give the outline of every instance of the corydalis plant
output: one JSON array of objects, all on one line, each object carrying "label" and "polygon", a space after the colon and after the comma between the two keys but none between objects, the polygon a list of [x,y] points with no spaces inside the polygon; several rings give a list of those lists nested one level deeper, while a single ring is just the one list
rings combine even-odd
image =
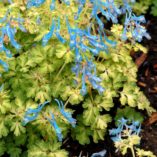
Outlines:
[{"label": "corydalis plant", "polygon": [[140,139],[141,139],[139,134],[140,134],[141,129],[141,125],[139,121],[131,121],[127,119],[122,118],[118,120],[118,124],[117,128],[116,128],[109,130],[109,134],[111,135],[111,139],[112,139],[114,143],[116,148],[117,148],[117,151],[119,151],[124,155],[126,154],[128,149],[132,149],[131,150],[133,157],[135,157],[134,147],[135,147],[140,144]]},{"label": "corydalis plant", "polygon": [[[122,41],[119,36],[123,27],[117,24],[113,25],[111,29],[113,33],[105,29],[105,24],[101,20],[100,16],[92,15],[93,7],[94,9],[97,1],[70,1],[68,5],[63,1],[52,1],[48,0],[42,1],[24,1],[14,0],[11,5],[6,1],[0,4],[1,10],[0,17],[3,19],[8,9],[10,11],[7,17],[7,22],[1,23],[0,27],[6,26],[10,20],[10,18],[15,19],[21,18],[24,20],[12,20],[9,29],[13,31],[14,39],[13,46],[9,38],[5,35],[4,46],[11,52],[13,57],[6,61],[6,54],[4,50],[0,55],[1,59],[9,64],[9,69],[6,73],[0,65],[2,75],[0,81],[3,85],[3,89],[0,93],[0,137],[2,140],[1,144],[5,150],[0,150],[0,154],[8,153],[9,155],[20,156],[25,156],[25,152],[23,152],[23,145],[27,149],[29,157],[40,156],[67,156],[64,150],[59,150],[60,144],[56,141],[61,140],[71,133],[72,137],[77,140],[82,144],[89,144],[91,139],[96,143],[104,139],[108,124],[112,119],[110,115],[105,112],[110,110],[114,105],[113,98],[121,96],[122,105],[128,105],[143,110],[147,110],[150,114],[153,110],[149,105],[148,101],[136,85],[136,75],[137,69],[130,56],[130,52],[139,50],[146,52],[145,48],[135,42],[135,45],[131,45],[129,40],[126,42]],[[112,9],[104,7],[107,4],[114,5],[113,13],[117,9],[121,11],[123,4],[117,3],[112,3],[104,0],[102,7],[106,14],[112,14]],[[58,98],[66,102],[64,106],[59,100],[60,105],[52,104],[41,107],[45,101],[54,99]],[[25,118],[27,123],[32,125],[23,126],[20,121]],[[79,113],[76,117],[77,121],[71,116],[72,112]],[[20,49],[16,49],[15,42],[21,46]],[[33,4],[29,9],[26,2],[29,2]],[[21,26],[27,30],[27,33],[22,32]],[[115,12],[115,19],[120,15]],[[99,15],[100,9],[94,12]],[[61,43],[63,37],[65,42]],[[33,107],[34,103],[38,107]],[[30,112],[26,115],[27,110]],[[109,19],[112,20],[109,15]]]}]

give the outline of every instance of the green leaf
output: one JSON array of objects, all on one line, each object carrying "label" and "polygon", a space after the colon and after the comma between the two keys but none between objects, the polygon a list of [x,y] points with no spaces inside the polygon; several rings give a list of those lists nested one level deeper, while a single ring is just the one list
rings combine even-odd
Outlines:
[{"label": "green leaf", "polygon": [[156,155],[152,154],[154,153],[150,151],[146,151],[142,149],[136,148],[136,153],[138,157],[156,157]]},{"label": "green leaf", "polygon": [[14,136],[15,143],[17,146],[24,145],[27,139],[27,136],[24,134],[19,135],[21,136]]},{"label": "green leaf", "polygon": [[0,138],[4,136],[7,136],[9,132],[8,128],[5,126],[4,121],[1,121],[0,124]]},{"label": "green leaf", "polygon": [[0,156],[1,156],[5,153],[6,149],[5,143],[2,139],[0,142]]},{"label": "green leaf", "polygon": [[111,117],[108,115],[99,115],[101,116],[97,116],[94,123],[93,122],[92,128],[94,128],[104,130],[107,128],[107,125],[110,121],[111,123]]},{"label": "green leaf", "polygon": [[74,58],[74,53],[72,51],[68,51],[65,55],[65,62],[68,63],[73,62]]},{"label": "green leaf", "polygon": [[86,127],[82,125],[77,125],[75,129],[74,129],[72,133],[73,135],[73,137],[77,138],[75,139],[79,141],[79,143],[83,145],[88,144],[90,143],[90,139],[89,136],[91,135],[91,131],[89,127]]},{"label": "green leaf", "polygon": [[104,140],[105,132],[104,130],[94,130],[93,133],[93,141],[96,143],[98,143],[99,140]]},{"label": "green leaf", "polygon": [[22,134],[20,133],[25,133],[26,129],[25,131],[25,127],[22,126],[21,123],[17,122],[14,122],[11,128],[11,131],[14,131],[15,136],[18,136]]},{"label": "green leaf", "polygon": [[99,114],[99,108],[95,107],[90,107],[84,111],[83,114],[84,121],[83,121],[85,125],[90,126],[92,123],[93,125],[93,123],[95,119]]},{"label": "green leaf", "polygon": [[61,51],[56,53],[57,58],[62,58],[64,56],[65,52],[66,51]]},{"label": "green leaf", "polygon": [[67,152],[64,150],[58,150],[54,152],[48,154],[48,157],[68,157],[68,152]]},{"label": "green leaf", "polygon": [[8,147],[7,153],[11,156],[9,157],[20,157],[21,152],[22,152],[20,148],[16,147]]}]

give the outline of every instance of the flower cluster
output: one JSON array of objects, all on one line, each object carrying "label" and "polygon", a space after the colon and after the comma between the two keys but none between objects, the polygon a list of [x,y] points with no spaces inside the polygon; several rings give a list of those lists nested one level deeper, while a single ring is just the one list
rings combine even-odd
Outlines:
[{"label": "flower cluster", "polygon": [[87,94],[87,90],[86,85],[88,83],[90,83],[94,89],[95,89],[100,93],[98,94],[102,94],[104,92],[104,88],[100,85],[101,81],[101,79],[100,78],[96,76],[96,67],[93,63],[92,61],[86,60],[86,62],[83,62],[81,67],[79,63],[75,65],[72,69],[72,71],[78,76],[81,72],[82,76],[82,84],[81,93],[82,95],[86,95]]},{"label": "flower cluster", "polygon": [[56,121],[53,113],[51,112],[50,111],[51,119],[47,117],[46,116],[47,119],[54,128],[59,141],[61,142],[63,138],[63,136],[61,132],[61,130],[58,125]]},{"label": "flower cluster", "polygon": [[[3,18],[0,19],[0,23],[2,26],[0,29],[0,52],[5,52],[6,56],[11,59],[12,55],[9,49],[6,48],[5,43],[5,42],[9,42],[7,40],[9,39],[10,42],[13,47],[18,50],[21,48],[21,45],[17,43],[17,41],[15,39],[15,35],[17,31],[17,29],[18,28],[19,29],[24,32],[26,32],[26,30],[23,25],[24,24],[24,20],[22,18],[18,18],[8,17],[10,11],[8,10],[6,14]],[[8,67],[7,63],[1,60],[0,59],[0,63],[3,67],[5,71],[8,71]],[[15,27],[17,24],[17,28],[16,27]]]},{"label": "flower cluster", "polygon": [[[118,16],[125,13],[127,15],[129,11],[129,17],[126,16],[126,19],[124,29],[122,36],[122,39],[126,41],[127,37],[126,33],[128,32],[132,32],[132,35],[135,40],[141,41],[143,36],[149,38],[149,34],[146,31],[144,27],[139,24],[143,23],[139,16],[138,18],[134,15],[132,15],[132,11],[129,2],[135,2],[135,0],[123,0],[123,6],[121,7],[115,4],[113,0],[106,0],[105,2],[101,0],[89,0],[89,4],[90,2],[92,7],[91,18],[97,19],[96,20],[99,26],[97,35],[92,35],[91,32],[91,26],[88,26],[87,29],[83,30],[79,28],[76,25],[73,29],[68,21],[68,17],[66,17],[66,24],[68,29],[69,37],[70,37],[69,41],[66,40],[61,36],[60,31],[61,27],[60,26],[60,19],[58,18],[57,20],[53,19],[52,22],[49,32],[43,36],[42,43],[44,47],[47,43],[52,37],[54,35],[56,36],[58,40],[64,44],[65,42],[69,43],[70,49],[75,52],[75,65],[73,68],[73,73],[74,71],[77,77],[78,77],[81,72],[82,76],[82,85],[81,94],[85,95],[87,93],[86,86],[86,80],[88,80],[91,84],[94,89],[98,90],[99,93],[102,93],[103,89],[99,84],[102,81],[97,77],[95,72],[93,76],[90,71],[92,71],[92,67],[90,70],[86,66],[82,66],[82,65],[85,61],[87,66],[88,66],[89,62],[86,61],[86,53],[84,52],[89,52],[93,55],[91,56],[96,56],[102,51],[108,52],[108,46],[104,43],[106,42],[110,44],[110,45],[115,47],[116,43],[108,39],[105,33],[104,32],[104,24],[98,16],[98,13],[101,12],[103,16],[105,16],[107,20],[111,20],[114,24],[118,22]],[[78,3],[78,11],[73,19],[77,19],[82,11],[84,6],[87,4],[86,0],[75,1]],[[39,7],[41,5],[45,2],[45,0],[41,0],[35,1],[29,0],[27,4],[27,8],[35,7]],[[50,6],[51,10],[55,10],[55,0],[52,0]],[[70,1],[68,0],[63,0],[63,1],[66,5],[70,5]],[[92,61],[90,61],[90,65],[93,64]]]},{"label": "flower cluster", "polygon": [[124,26],[124,28],[122,36],[122,39],[125,40],[127,39],[127,32],[131,32],[133,39],[139,41],[137,42],[141,42],[143,37],[146,37],[147,39],[151,39],[150,35],[147,33],[145,27],[144,28],[141,24],[145,23],[146,21],[144,17],[145,16],[136,16],[131,12],[127,14],[126,15]]},{"label": "flower cluster", "polygon": [[134,0],[123,0],[123,6],[121,7],[121,11],[124,15],[126,12],[132,12],[132,9],[130,5],[129,6],[129,2],[134,3],[136,1]]},{"label": "flower cluster", "polygon": [[26,112],[25,113],[24,118],[22,123],[24,126],[28,123],[35,120],[40,112],[46,104],[47,104],[51,101],[48,101],[44,102],[45,103],[39,105],[36,109],[28,108]]},{"label": "flower cluster", "polygon": [[108,21],[109,20],[111,19],[113,23],[117,23],[118,21],[118,19],[117,19],[120,14],[121,14],[121,10],[114,4],[114,0],[106,0],[105,2],[101,0],[91,0],[89,1],[93,4],[93,8],[91,16],[95,18],[97,21],[101,29],[103,30],[103,26],[104,27],[102,22],[98,17],[97,15],[99,11],[100,13],[101,11],[102,15],[104,15]]},{"label": "flower cluster", "polygon": [[[26,112],[25,113],[24,118],[22,122],[22,123],[24,126],[28,123],[35,120],[38,116],[41,111],[46,104],[50,103],[50,101],[45,101],[44,103],[39,105],[38,107],[34,109],[35,108],[28,108]],[[76,125],[76,120],[73,118],[72,117],[71,113],[64,110],[64,106],[62,101],[60,101],[57,99],[54,100],[58,103],[56,104],[58,104],[60,113],[64,116],[64,118],[73,126],[71,127],[75,127]],[[45,117],[50,123],[53,127],[55,131],[59,141],[62,141],[63,136],[61,132],[61,130],[58,125],[56,121],[53,113],[51,112],[50,111],[51,119],[49,117]]]},{"label": "flower cluster", "polygon": [[[28,0],[27,5],[28,10],[29,9],[33,7],[39,7],[46,1],[44,0]],[[50,9],[53,10],[55,9],[55,0],[51,0],[51,2]],[[66,5],[70,5],[70,1],[68,0],[63,0],[63,1]]]},{"label": "flower cluster", "polygon": [[[74,51],[75,51],[75,65],[72,69],[72,70],[76,75],[78,78],[79,74],[82,74],[82,85],[81,94],[84,95],[87,93],[86,85],[86,81],[90,82],[90,83],[94,89],[98,90],[99,93],[103,93],[104,89],[101,85],[100,87],[101,79],[96,76],[96,68],[92,60],[89,61],[86,56],[86,52],[89,52],[93,55],[91,56],[96,56],[102,51],[108,52],[108,47],[105,43],[105,41],[109,43],[110,45],[115,46],[116,43],[108,39],[104,33],[104,37],[100,31],[99,32],[99,36],[95,36],[91,34],[91,30],[90,26],[86,29],[88,30],[82,30],[76,27],[77,28],[72,28],[69,23],[67,19],[66,21],[70,38],[70,43],[69,41],[70,49]],[[88,43],[88,45],[85,44]]]},{"label": "flower cluster", "polygon": [[125,139],[129,138],[133,135],[137,135],[139,136],[141,129],[141,125],[139,121],[135,121],[131,122],[129,120],[122,118],[119,120],[118,121],[118,127],[110,130],[109,133],[112,137],[110,138],[114,141],[112,142],[119,142],[124,140]]},{"label": "flower cluster", "polygon": [[58,40],[64,44],[66,41],[60,34],[60,20],[58,17],[58,21],[56,25],[56,23],[53,19],[52,22],[50,30],[47,34],[45,34],[42,40],[42,44],[44,47],[53,35],[54,34],[55,34]]},{"label": "flower cluster", "polygon": [[70,112],[66,112],[64,109],[64,107],[63,102],[58,100],[59,99],[55,99],[55,100],[57,103],[59,107],[59,109],[61,113],[72,126],[73,127],[77,126],[76,125],[76,121],[73,117],[72,119],[72,116]]},{"label": "flower cluster", "polygon": [[30,9],[32,7],[38,7],[42,5],[45,1],[46,0],[28,0],[27,4],[27,8]]}]

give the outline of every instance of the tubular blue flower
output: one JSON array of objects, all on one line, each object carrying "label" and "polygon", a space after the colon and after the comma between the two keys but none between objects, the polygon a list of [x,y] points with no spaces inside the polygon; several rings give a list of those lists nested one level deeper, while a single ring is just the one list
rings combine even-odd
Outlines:
[{"label": "tubular blue flower", "polygon": [[141,125],[139,121],[135,121],[129,122],[131,121],[123,118],[122,118],[118,120],[118,127],[116,128],[112,128],[114,129],[109,130],[109,134],[113,137],[110,138],[114,141],[112,142],[118,142],[124,139],[130,138],[133,135],[139,135],[141,130]]},{"label": "tubular blue flower", "polygon": [[0,38],[0,52],[4,51],[5,52],[7,57],[10,58],[12,57],[12,55],[10,51],[10,50],[7,49],[4,45],[3,41],[4,35],[3,30],[2,32],[2,36]]},{"label": "tubular blue flower", "polygon": [[50,101],[45,101],[44,103],[39,105],[37,109],[32,109],[28,108],[26,112],[26,114],[39,113],[46,104],[50,103]]},{"label": "tubular blue flower", "polygon": [[116,137],[111,137],[112,141],[114,142],[118,142],[122,140],[120,133],[119,135],[115,136]]},{"label": "tubular blue flower", "polygon": [[10,19],[18,22],[18,28],[23,32],[27,32],[26,28],[24,26],[24,19],[19,17],[17,18],[12,18]]},{"label": "tubular blue flower", "polygon": [[58,17],[58,22],[56,26],[56,23],[53,19],[52,22],[51,27],[49,32],[45,35],[44,36],[42,40],[42,44],[44,47],[53,35],[54,34],[55,34],[59,41],[63,43],[63,45],[66,41],[60,34],[60,20]]},{"label": "tubular blue flower", "polygon": [[86,78],[85,73],[85,67],[84,65],[82,72],[82,87],[80,92],[83,96],[87,94],[87,90],[85,80],[85,76]]},{"label": "tubular blue flower", "polygon": [[32,115],[27,115],[26,117],[26,114],[23,120],[22,123],[23,127],[24,126],[28,123],[35,120],[37,118],[38,114],[36,113]]},{"label": "tubular blue flower", "polygon": [[70,5],[70,1],[68,0],[63,0],[63,1],[66,5]]},{"label": "tubular blue flower", "polygon": [[55,10],[55,0],[51,0],[50,10]]},{"label": "tubular blue flower", "polygon": [[101,30],[103,30],[104,26],[102,22],[97,15],[98,12],[100,12],[108,19],[106,20],[110,20],[111,19],[113,23],[117,23],[118,22],[117,18],[119,17],[117,16],[121,14],[121,10],[114,4],[114,0],[107,0],[104,2],[101,0],[90,0],[90,1],[93,5],[93,9],[91,15],[91,17],[94,17],[97,21]]},{"label": "tubular blue flower", "polygon": [[59,107],[59,109],[61,113],[67,120],[72,126],[73,127],[77,126],[76,125],[76,121],[73,117],[72,119],[72,116],[70,112],[66,112],[64,109],[64,107],[63,102],[58,100],[59,99],[55,99],[55,100],[57,103]]},{"label": "tubular blue flower", "polygon": [[76,62],[75,66],[72,67],[72,72],[76,74],[77,78],[78,77],[81,70],[81,67],[80,62]]},{"label": "tubular blue flower", "polygon": [[53,19],[52,22],[50,30],[47,34],[46,33],[42,39],[42,44],[44,47],[53,35],[55,28],[55,24]]},{"label": "tubular blue flower", "polygon": [[29,9],[33,7],[38,7],[42,5],[45,1],[46,0],[28,0],[27,5],[28,10]]},{"label": "tubular blue flower", "polygon": [[48,101],[44,102],[45,103],[39,105],[38,108],[34,109],[30,108],[29,107],[25,113],[24,118],[22,122],[22,123],[24,126],[28,123],[35,120],[37,117],[39,113],[45,105],[49,103],[51,101]]},{"label": "tubular blue flower", "polygon": [[58,18],[58,24],[55,31],[56,36],[58,39],[58,40],[64,44],[66,41],[60,34],[60,18]]},{"label": "tubular blue flower", "polygon": [[78,11],[74,18],[75,20],[78,19],[78,18],[81,13],[86,2],[86,0],[77,0],[78,5],[79,3],[78,10]]},{"label": "tubular blue flower", "polygon": [[122,40],[125,40],[123,41],[127,40],[127,32],[131,32],[132,33],[132,37],[133,39],[139,41],[137,42],[141,42],[143,37],[146,37],[147,39],[151,39],[150,35],[146,32],[146,30],[141,24],[141,23],[145,23],[146,21],[144,17],[145,16],[140,16],[138,17],[133,14],[131,13],[133,12],[129,12],[129,16],[126,12],[126,16],[124,25],[124,29],[122,35]]},{"label": "tubular blue flower", "polygon": [[94,64],[90,61],[86,60],[86,63],[84,64],[83,65],[82,71],[81,69],[79,69],[80,71],[78,72],[82,73],[82,85],[81,90],[80,92],[82,96],[83,94],[83,96],[87,94],[86,81],[89,81],[91,84],[94,90],[95,89],[100,93],[98,94],[102,94],[104,92],[104,88],[100,85],[101,81],[101,79],[100,78],[96,76],[96,68]]},{"label": "tubular blue flower", "polygon": [[61,130],[58,125],[52,112],[51,114],[50,112],[51,118],[50,120],[48,117],[46,117],[47,119],[54,128],[55,131],[59,141],[62,142],[63,136],[61,132]]},{"label": "tubular blue flower", "polygon": [[79,50],[76,46],[75,53],[75,61],[77,62],[81,62],[82,61],[82,57],[79,52]]},{"label": "tubular blue flower", "polygon": [[123,126],[127,124],[128,120],[122,117],[122,118],[118,120],[119,124],[119,125]]},{"label": "tubular blue flower", "polygon": [[123,128],[119,127],[114,129],[109,130],[109,134],[112,135],[116,135],[120,133],[121,133],[122,129]]},{"label": "tubular blue flower", "polygon": [[15,32],[16,30],[11,28],[10,24],[7,24],[5,28],[6,28],[6,33],[9,38],[12,45],[13,46],[17,49],[20,49],[21,48],[21,44],[20,46],[14,38]]},{"label": "tubular blue flower", "polygon": [[6,72],[7,72],[9,68],[7,63],[3,61],[0,59],[0,63],[3,67]]},{"label": "tubular blue flower", "polygon": [[100,151],[101,152],[94,153],[90,156],[92,157],[105,157],[107,152],[105,148],[104,150]]},{"label": "tubular blue flower", "polygon": [[122,5],[121,10],[122,14],[125,14],[127,12],[132,12],[132,9],[130,5],[129,6],[129,2],[134,3],[136,1],[134,0],[123,0],[123,7]]}]

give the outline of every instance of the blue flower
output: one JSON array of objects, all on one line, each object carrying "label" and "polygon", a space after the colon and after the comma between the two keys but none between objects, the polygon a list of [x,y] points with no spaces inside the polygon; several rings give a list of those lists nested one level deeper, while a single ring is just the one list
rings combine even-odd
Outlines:
[{"label": "blue flower", "polygon": [[92,157],[105,157],[107,152],[105,148],[104,150],[100,151],[101,152],[94,153],[90,156]]},{"label": "blue flower", "polygon": [[45,101],[44,103],[39,105],[36,109],[28,108],[26,112],[25,113],[24,118],[22,122],[22,123],[24,126],[28,123],[35,120],[37,117],[39,113],[45,105],[49,103],[51,101]]},{"label": "blue flower", "polygon": [[110,138],[115,142],[118,142],[124,139],[131,137],[133,135],[139,135],[139,134],[141,130],[141,125],[139,121],[134,121],[130,122],[132,121],[126,119],[122,117],[122,118],[118,120],[118,127],[116,128],[112,128],[114,129],[109,130],[109,134],[113,137]]},{"label": "blue flower", "polygon": [[6,33],[9,38],[12,45],[13,46],[17,49],[20,49],[21,47],[22,46],[18,44],[14,37],[15,37],[14,34],[15,36],[15,32],[16,30],[11,28],[10,24],[7,24],[5,28],[6,29]]},{"label": "blue flower", "polygon": [[9,68],[8,69],[8,64],[0,59],[0,63],[3,67],[6,72],[7,72]]},{"label": "blue flower", "polygon": [[37,118],[38,114],[36,112],[35,114],[29,115],[25,115],[23,121],[22,122],[23,127],[24,126],[28,123],[35,120]]},{"label": "blue flower", "polygon": [[58,40],[64,44],[66,41],[60,34],[60,18],[58,18],[58,24],[55,30],[56,38],[57,36]]},{"label": "blue flower", "polygon": [[27,4],[27,8],[30,9],[32,7],[38,7],[42,5],[45,1],[46,0],[28,0]]},{"label": "blue flower", "polygon": [[84,81],[86,81],[85,78],[86,76],[85,71],[85,67],[84,65],[82,72],[82,87],[80,92],[83,96],[87,94],[86,82]]},{"label": "blue flower", "polygon": [[146,21],[144,17],[145,16],[138,16],[138,17],[133,14],[131,13],[133,12],[129,12],[129,16],[126,12],[126,16],[124,25],[124,29],[122,35],[122,40],[125,40],[123,41],[127,40],[127,32],[131,32],[132,33],[132,37],[133,39],[139,41],[137,42],[141,42],[143,37],[146,37],[147,39],[151,39],[150,35],[146,32],[146,30],[141,24],[141,23],[145,23]]},{"label": "blue flower", "polygon": [[78,9],[78,11],[74,18],[77,19],[78,19],[78,18],[81,13],[86,2],[86,0],[77,0],[78,4],[79,4]]},{"label": "blue flower", "polygon": [[73,118],[72,117],[71,113],[65,111],[64,108],[63,102],[58,100],[59,99],[55,99],[55,100],[57,103],[59,107],[59,109],[61,113],[74,128],[76,125],[76,120]]},{"label": "blue flower", "polygon": [[[93,8],[91,16],[95,18],[97,21],[101,30],[103,30],[104,26],[102,21],[101,21],[97,15],[98,12],[101,12],[103,16],[104,15],[107,19],[108,20],[110,20],[111,19],[113,23],[117,23],[118,22],[117,18],[119,14],[120,15],[121,14],[121,10],[114,4],[114,0],[107,0],[104,2],[101,0],[90,0],[91,2],[92,4],[93,2]],[[105,7],[105,11],[104,9]]]},{"label": "blue flower", "polygon": [[68,0],[63,0],[63,1],[66,5],[70,5],[70,1]]},{"label": "blue flower", "polygon": [[12,57],[12,55],[10,51],[11,50],[9,50],[5,47],[3,42],[4,34],[0,37],[0,52],[4,51],[5,52],[7,57],[10,58]]},{"label": "blue flower", "polygon": [[53,19],[52,22],[51,27],[49,32],[46,34],[44,36],[42,40],[42,45],[45,46],[49,40],[50,40],[53,35],[54,34],[55,34],[59,41],[63,43],[63,45],[66,41],[60,34],[60,20],[58,17],[58,22],[56,26],[56,23]]},{"label": "blue flower", "polygon": [[50,112],[51,118],[50,120],[48,117],[46,117],[47,119],[54,128],[55,131],[59,141],[62,142],[63,136],[61,132],[61,130],[58,125],[52,112],[51,114]]},{"label": "blue flower", "polygon": [[51,0],[51,2],[50,9],[53,10],[55,9],[55,0]]},{"label": "blue flower", "polygon": [[132,3],[136,2],[134,1],[136,0],[123,0],[123,6],[121,7],[121,11],[123,14],[127,12],[132,12],[132,9],[130,5],[129,6],[129,1]]},{"label": "blue flower", "polygon": [[45,46],[52,36],[55,28],[55,24],[53,19],[52,22],[50,30],[47,34],[46,33],[42,39],[42,45]]}]

